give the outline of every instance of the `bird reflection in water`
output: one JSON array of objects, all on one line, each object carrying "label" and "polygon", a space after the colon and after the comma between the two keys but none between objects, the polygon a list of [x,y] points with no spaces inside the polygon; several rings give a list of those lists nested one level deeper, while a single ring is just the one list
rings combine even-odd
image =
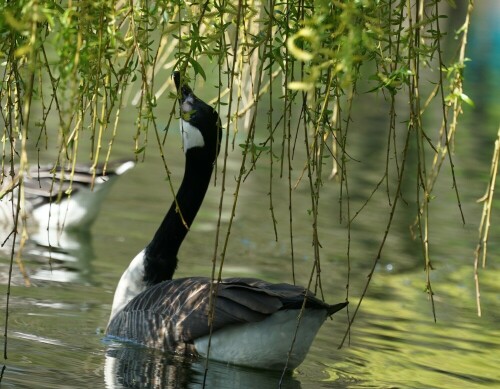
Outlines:
[{"label": "bird reflection in water", "polygon": [[[22,264],[30,283],[41,281],[48,281],[69,283],[70,282],[92,284],[92,274],[91,263],[95,256],[91,232],[87,230],[64,231],[58,231],[54,229],[30,231],[28,239],[23,243],[22,254]],[[0,249],[0,256],[6,259],[10,257],[14,241],[11,234]],[[0,283],[5,284],[7,280],[9,261],[4,259],[0,264]],[[26,283],[20,271],[12,272],[13,278],[10,284],[19,285]],[[16,240],[15,255],[19,249],[18,243],[20,239],[19,235]],[[2,237],[8,236],[9,232],[4,230],[0,232]]]},{"label": "bird reflection in water", "polygon": [[106,389],[127,388],[212,388],[223,389],[246,388],[278,388],[281,379],[281,388],[296,389],[302,388],[300,384],[288,371],[282,378],[281,372],[260,370],[230,365],[210,360],[206,366],[207,360],[200,358],[179,356],[131,344],[113,344],[109,346],[105,358],[104,376]]}]

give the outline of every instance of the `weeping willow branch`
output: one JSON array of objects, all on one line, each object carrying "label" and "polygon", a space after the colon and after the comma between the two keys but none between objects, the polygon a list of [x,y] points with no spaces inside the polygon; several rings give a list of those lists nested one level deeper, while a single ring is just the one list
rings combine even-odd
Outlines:
[{"label": "weeping willow branch", "polygon": [[481,307],[480,294],[479,271],[480,267],[485,268],[486,264],[490,226],[492,207],[500,157],[500,127],[497,134],[497,139],[495,143],[494,151],[492,160],[489,180],[487,189],[485,195],[477,202],[483,202],[483,208],[481,220],[479,228],[479,240],[474,253],[474,276],[476,292],[476,298],[477,312],[478,316],[482,316]]},{"label": "weeping willow branch", "polygon": [[[385,189],[387,224],[379,247],[360,300],[364,298],[385,245],[401,194],[401,182],[415,171],[408,168],[409,139],[415,140],[417,160],[415,198],[417,213],[415,226],[422,245],[421,255],[426,271],[426,289],[432,301],[431,272],[432,191],[445,162],[449,163],[457,203],[464,221],[453,159],[453,144],[464,102],[470,102],[463,89],[463,72],[466,64],[465,49],[473,2],[469,4],[459,35],[457,57],[446,63],[442,42],[448,31],[444,17],[450,9],[447,2],[436,0],[382,0],[317,2],[310,0],[276,2],[256,0],[153,1],[145,0],[57,2],[34,0],[21,0],[4,4],[0,14],[0,65],[3,72],[0,96],[3,127],[2,194],[19,183],[19,199],[22,203],[23,172],[33,158],[45,158],[51,143],[58,147],[54,166],[74,166],[84,152],[94,167],[112,157],[114,141],[120,136],[131,138],[130,152],[139,160],[144,160],[152,142],[162,159],[170,187],[174,191],[163,150],[170,125],[176,116],[175,96],[171,91],[170,73],[176,68],[195,85],[203,84],[203,90],[224,119],[224,158],[221,169],[219,215],[214,243],[212,279],[221,277],[239,193],[248,176],[262,164],[269,168],[269,212],[275,238],[279,238],[273,195],[276,190],[275,180],[286,179],[288,196],[288,234],[292,280],[296,281],[294,237],[296,212],[307,212],[295,206],[294,189],[302,184],[311,195],[310,223],[314,261],[309,285],[321,292],[321,239],[329,233],[318,224],[326,191],[338,191],[340,223],[347,222],[347,296],[356,295],[349,288],[351,275],[350,248],[355,237],[350,228],[359,221],[377,191]],[[358,93],[366,92],[388,106],[388,126],[381,135],[386,143],[379,178],[358,210],[352,209],[348,183],[349,175],[358,168],[348,149],[353,136],[374,136],[355,122]],[[227,183],[227,161],[230,151],[240,147],[243,154],[229,224],[221,222]],[[124,108],[130,105],[137,109],[132,136],[121,124]],[[441,115],[439,128],[426,128],[426,117],[437,112]],[[488,228],[481,229],[482,255],[485,263]],[[331,157],[333,167],[327,173],[322,165]],[[166,93],[171,110],[158,102]],[[158,117],[166,122],[164,134],[159,131]],[[22,207],[13,213],[22,226]],[[261,142],[255,135],[256,129],[264,128]],[[490,210],[483,215],[484,226],[488,226]],[[36,156],[29,152],[32,139],[35,143]],[[32,118],[33,112],[42,112],[40,120]],[[359,304],[349,322],[351,326],[359,308]],[[242,131],[243,144],[235,143]],[[479,308],[479,285],[476,265],[476,276]],[[268,109],[264,119],[259,111]],[[83,143],[91,144],[86,152]],[[329,176],[337,180],[324,181]]]}]

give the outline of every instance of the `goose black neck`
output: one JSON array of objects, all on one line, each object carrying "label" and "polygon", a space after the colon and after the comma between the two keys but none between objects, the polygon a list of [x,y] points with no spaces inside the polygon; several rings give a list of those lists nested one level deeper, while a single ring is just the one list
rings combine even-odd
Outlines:
[{"label": "goose black neck", "polygon": [[144,280],[147,284],[152,285],[172,278],[177,266],[177,253],[202,203],[210,182],[215,157],[208,155],[203,148],[193,148],[186,151],[186,162],[184,176],[176,196],[177,203],[173,202],[165,217],[145,251],[145,269]]}]

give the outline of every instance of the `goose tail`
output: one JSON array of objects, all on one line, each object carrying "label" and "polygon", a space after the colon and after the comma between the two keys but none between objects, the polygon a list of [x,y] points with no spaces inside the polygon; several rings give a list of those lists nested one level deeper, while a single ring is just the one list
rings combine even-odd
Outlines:
[{"label": "goose tail", "polygon": [[347,302],[343,302],[341,303],[330,305],[329,306],[327,310],[327,315],[330,316],[334,314],[345,307],[350,303]]}]

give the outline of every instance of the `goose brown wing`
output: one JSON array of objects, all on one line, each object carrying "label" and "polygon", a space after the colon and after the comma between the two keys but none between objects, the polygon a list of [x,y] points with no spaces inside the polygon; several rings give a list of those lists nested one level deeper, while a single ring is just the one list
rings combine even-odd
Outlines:
[{"label": "goose brown wing", "polygon": [[[149,288],[130,301],[125,308],[114,316],[108,325],[107,334],[113,336],[134,341],[152,347],[175,351],[181,343],[191,343],[195,338],[210,334],[210,325],[208,321],[208,316],[210,309],[210,291],[211,281],[207,278],[187,278],[167,281],[160,283]],[[252,288],[245,284],[239,285],[225,282],[218,285],[213,326],[214,331],[225,326],[248,322],[253,322],[262,320],[282,307],[279,297],[271,295],[256,288]]]},{"label": "goose brown wing", "polygon": [[235,294],[238,296],[243,288],[247,288],[260,293],[266,293],[267,295],[277,297],[282,305],[279,309],[301,309],[306,298],[305,307],[313,309],[325,309],[330,315],[345,307],[348,303],[343,303],[330,305],[317,298],[313,292],[303,287],[284,283],[278,284],[271,283],[257,279],[245,278],[231,278],[223,281],[222,285],[227,285],[227,289],[237,288],[239,292]]},{"label": "goose brown wing", "polygon": [[[152,347],[174,351],[184,344],[190,344],[195,339],[210,334],[210,325],[208,320],[210,308],[210,291],[211,281],[207,278],[186,278],[162,282],[149,288],[130,301],[123,310],[116,314],[110,322],[107,331],[108,335],[131,340]],[[300,309],[306,296],[306,307],[329,310],[330,306],[316,298],[304,288],[287,284],[272,284],[259,280],[247,278],[233,278],[224,280],[217,284],[217,295],[212,327],[212,331],[236,324],[261,321],[270,315],[282,309]]]}]

